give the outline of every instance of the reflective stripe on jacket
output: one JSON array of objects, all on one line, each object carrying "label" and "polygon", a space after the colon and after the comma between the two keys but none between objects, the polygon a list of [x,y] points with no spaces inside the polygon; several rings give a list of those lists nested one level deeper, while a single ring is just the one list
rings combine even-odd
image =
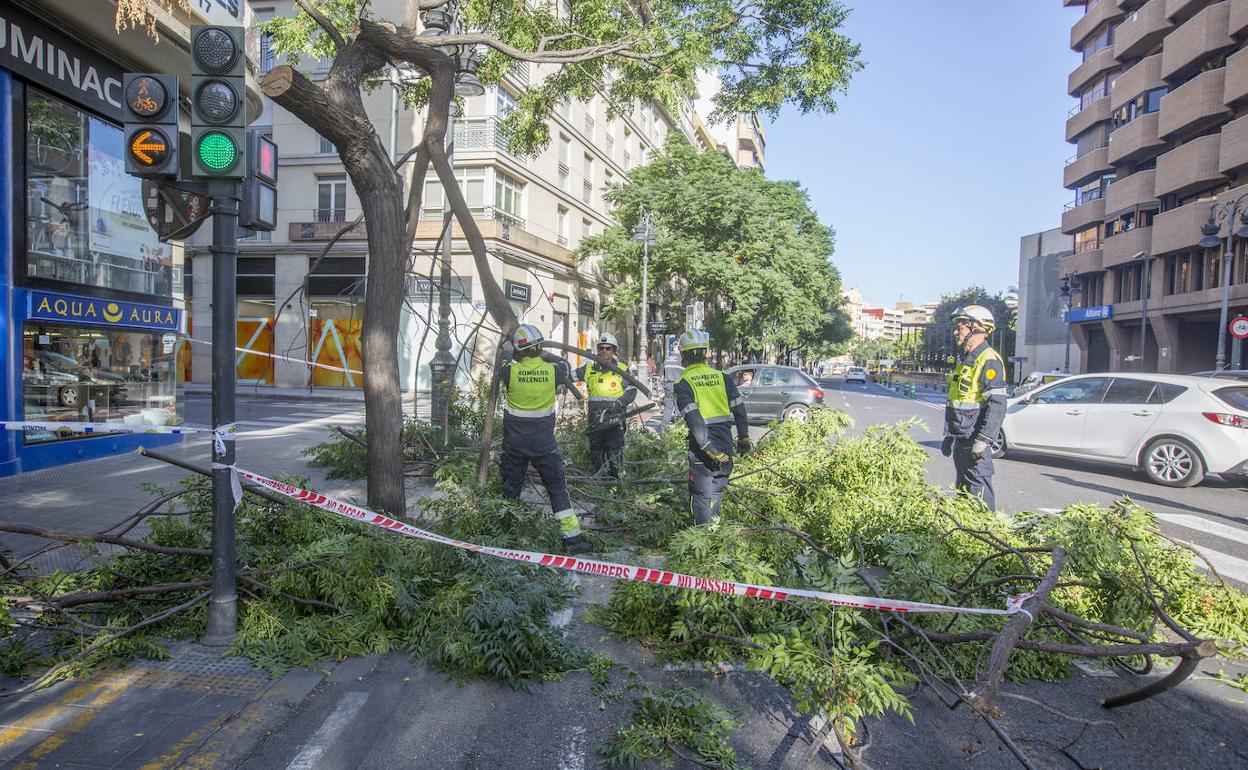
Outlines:
[{"label": "reflective stripe on jacket", "polygon": [[589,401],[615,401],[622,397],[625,392],[624,378],[617,370],[599,367],[596,363],[591,363],[586,367],[585,376],[587,394]]},{"label": "reflective stripe on jacket", "polygon": [[946,412],[946,434],[961,438],[974,438],[977,433],[983,433],[989,441],[1000,428],[1000,420],[1003,416],[1006,392],[1004,364],[999,354],[984,342],[974,351],[959,358],[948,378],[948,398]]}]

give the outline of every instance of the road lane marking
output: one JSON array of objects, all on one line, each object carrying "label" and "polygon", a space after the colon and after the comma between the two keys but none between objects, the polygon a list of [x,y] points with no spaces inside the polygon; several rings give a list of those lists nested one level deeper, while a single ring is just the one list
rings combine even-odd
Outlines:
[{"label": "road lane marking", "polygon": [[[1193,515],[1158,512],[1153,511],[1157,519],[1184,528],[1200,532],[1241,544],[1248,544],[1248,530],[1239,529]],[[1188,542],[1187,544],[1199,551],[1218,572],[1222,576],[1248,585],[1248,561],[1204,546]],[[1040,512],[1053,515],[1059,514],[1063,509],[1051,508],[1039,508]],[[1194,555],[1193,559],[1196,565],[1202,569],[1206,567],[1203,561]]]},{"label": "road lane marking", "polygon": [[362,708],[369,697],[368,692],[348,692],[343,698],[300,752],[287,766],[287,770],[311,770],[316,764],[324,753],[337,739]]},{"label": "road lane marking", "polygon": [[585,748],[586,738],[586,728],[579,725],[569,725],[563,729],[564,736],[563,747],[560,752],[558,770],[585,770],[586,766]]}]

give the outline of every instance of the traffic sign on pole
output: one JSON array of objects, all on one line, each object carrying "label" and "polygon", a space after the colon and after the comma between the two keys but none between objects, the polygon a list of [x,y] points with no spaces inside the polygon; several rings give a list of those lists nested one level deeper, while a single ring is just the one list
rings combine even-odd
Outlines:
[{"label": "traffic sign on pole", "polygon": [[1232,336],[1238,339],[1248,339],[1248,317],[1242,316],[1238,316],[1229,323],[1229,331]]}]

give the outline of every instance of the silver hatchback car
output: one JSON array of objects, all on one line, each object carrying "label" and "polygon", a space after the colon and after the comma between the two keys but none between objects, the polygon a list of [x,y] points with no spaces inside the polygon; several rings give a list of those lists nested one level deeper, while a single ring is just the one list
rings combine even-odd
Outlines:
[{"label": "silver hatchback car", "polygon": [[762,364],[749,364],[730,368],[726,373],[736,384],[743,398],[750,421],[769,422],[777,419],[804,422],[809,418],[810,407],[823,404],[824,391],[813,379],[797,368]]}]

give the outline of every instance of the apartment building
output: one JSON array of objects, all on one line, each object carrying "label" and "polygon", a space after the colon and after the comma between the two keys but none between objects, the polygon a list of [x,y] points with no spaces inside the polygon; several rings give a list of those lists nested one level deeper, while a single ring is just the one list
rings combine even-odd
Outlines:
[{"label": "apartment building", "polygon": [[[1061,232],[1074,238],[1074,253],[1059,260],[1060,274],[1079,276],[1080,291],[1069,319],[1082,359],[1080,371],[1150,370],[1180,372],[1211,368],[1215,358],[1223,281],[1222,250],[1197,247],[1213,204],[1248,194],[1248,0],[1062,0],[1065,6],[1079,6],[1084,13],[1072,27],[1070,44],[1082,61],[1068,76],[1068,93],[1078,101],[1067,118],[1066,139],[1076,147],[1064,170],[1064,184],[1075,196],[1061,217]],[[1230,282],[1231,316],[1248,309],[1248,250],[1243,239],[1236,239]],[[1149,299],[1144,362],[1127,359],[1138,351],[1143,296]]]},{"label": "apartment building", "polygon": [[[625,105],[619,117],[610,117],[604,96],[563,104],[550,119],[551,143],[537,157],[519,158],[509,152],[501,123],[527,87],[544,76],[544,65],[523,65],[482,95],[467,97],[453,127],[453,164],[461,187],[488,247],[492,271],[522,322],[536,324],[549,338],[586,348],[595,334],[609,329],[620,337],[624,356],[637,357],[641,346],[629,313],[605,325],[599,313],[610,282],[595,262],[577,265],[572,253],[587,236],[599,234],[613,222],[604,192],[627,178],[674,131],[701,147],[709,147],[707,129],[690,106],[673,115],[656,103]],[[290,358],[285,360],[242,354],[239,358],[239,382],[299,386],[361,387],[361,336],[369,250],[363,225],[336,243],[315,269],[310,268],[334,234],[361,214],[359,201],[332,145],[285,110],[268,102],[258,124],[267,127],[280,149],[278,229],[240,242],[238,346]],[[445,211],[442,186],[432,177],[426,183],[400,338],[402,388],[427,391],[436,335],[438,262],[435,254]],[[486,309],[480,280],[458,225],[452,227],[452,353],[460,359],[458,382],[463,387],[491,361],[495,335],[478,330]],[[379,136],[387,137],[396,159],[421,138],[424,111],[405,108],[387,83],[364,97]],[[194,336],[210,326],[211,275],[209,269],[194,269],[188,282]],[[294,12],[292,0],[252,3],[259,19]],[[197,349],[190,378],[206,382],[210,375],[209,352]],[[401,18],[402,0],[377,0],[371,8],[381,18]],[[325,77],[329,61],[301,62],[314,80]],[[262,56],[266,69],[278,61],[266,48]]]},{"label": "apartment building", "polygon": [[[707,138],[703,143],[726,154],[742,170],[752,169],[765,172],[766,135],[758,116],[754,114],[740,114],[727,123],[703,123]],[[695,102],[695,116],[706,122],[714,109],[713,98],[722,86],[719,76],[710,70],[700,73],[697,85],[698,97]]]}]

